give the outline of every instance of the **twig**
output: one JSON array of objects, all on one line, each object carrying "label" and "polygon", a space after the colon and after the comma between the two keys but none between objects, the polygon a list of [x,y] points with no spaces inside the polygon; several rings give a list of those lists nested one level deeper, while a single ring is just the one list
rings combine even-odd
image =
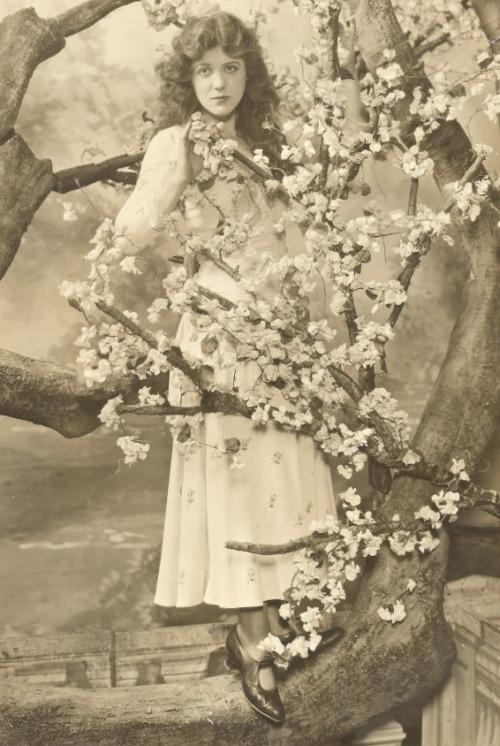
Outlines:
[{"label": "twig", "polygon": [[[410,256],[406,265],[400,273],[397,280],[407,292],[414,274],[420,263],[421,255],[423,250],[428,251],[431,241],[430,235],[422,237],[416,247],[416,251]],[[471,180],[481,168],[485,157],[481,155],[478,155],[459,181],[460,186],[463,186]],[[409,202],[408,215],[416,215],[416,203],[418,183],[418,179],[412,179]],[[393,308],[388,320],[389,325],[394,328],[405,306],[405,302]],[[451,196],[444,208],[444,212],[450,213],[455,204],[455,198]]]},{"label": "twig", "polygon": [[330,9],[330,26],[332,37],[330,51],[330,59],[332,70],[332,78],[336,79],[340,77],[340,64],[338,54],[338,45],[340,33],[340,26],[339,22],[340,10],[340,6]]},{"label": "twig", "polygon": [[[420,263],[421,253],[420,248],[423,248],[427,243],[427,250],[430,244],[430,239],[425,238],[420,241],[418,245],[418,250],[413,253],[409,258],[407,263],[398,276],[397,281],[401,284],[405,291],[407,291],[411,283],[414,274]],[[411,181],[407,214],[415,217],[417,209],[417,202],[419,182],[419,178],[412,178]],[[406,303],[402,303],[393,307],[388,320],[389,325],[394,328]]]},{"label": "twig", "polygon": [[[266,556],[295,552],[301,549],[308,548],[315,550],[320,550],[324,548],[329,544],[341,541],[334,534],[320,533],[314,533],[280,544],[260,544],[249,542],[228,541],[225,545],[228,549]],[[395,528],[407,530],[414,530],[423,524],[415,519],[409,523],[387,521],[384,517],[371,514],[376,519],[369,524],[370,532],[374,535],[378,535],[388,533]]]},{"label": "twig", "polygon": [[[287,554],[304,549],[321,550],[336,540],[334,534],[326,534],[313,533],[282,544],[259,544],[248,542],[227,541],[225,545],[228,549],[266,556]],[[496,492],[485,491],[473,484],[474,490],[481,492],[481,497],[477,497],[474,501],[459,507],[463,511],[477,509],[488,512],[500,519],[500,493]],[[394,528],[405,530],[415,530],[420,527],[425,530],[431,525],[424,522],[414,521],[410,523],[400,524],[377,518],[377,514],[373,512],[374,522],[369,524],[370,532],[374,535],[388,534]]]},{"label": "twig", "polygon": [[117,414],[127,414],[159,416],[177,415],[192,416],[203,412],[202,406],[184,407],[178,407],[167,404],[161,405],[150,406],[139,404],[135,405],[125,404],[118,405],[116,408]]},{"label": "twig", "polygon": [[[198,294],[208,299],[217,301],[223,310],[230,311],[236,309],[236,303],[221,295],[203,286],[198,285]],[[307,331],[307,323],[297,320],[295,330],[289,323],[278,330],[283,341],[291,340],[295,337],[297,332],[304,333]],[[257,325],[263,322],[269,327],[269,322],[264,319],[253,309],[246,306],[250,313],[246,320],[253,325]],[[193,301],[193,306],[198,313],[206,313],[203,307],[203,303]],[[255,300],[261,299],[254,293]]]},{"label": "twig", "polygon": [[209,250],[204,249],[196,252],[198,256],[203,256],[209,259],[219,268],[225,272],[233,279],[238,282],[242,281],[242,277],[238,270],[239,269],[234,268],[222,259],[214,256]]},{"label": "twig", "polygon": [[432,51],[443,44],[450,41],[450,34],[447,32],[445,32],[439,36],[435,39],[430,41],[425,44],[421,44],[417,46],[415,46],[414,50],[416,57],[420,59],[422,57],[427,53]]},{"label": "twig", "polygon": [[[481,169],[483,161],[485,160],[485,156],[481,155],[477,155],[470,167],[466,171],[459,181],[459,185],[464,186],[467,182],[471,181],[476,174]],[[444,209],[444,211],[448,213],[452,210],[455,203],[455,198],[450,197]]]},{"label": "twig", "polygon": [[243,542],[229,541],[225,543],[225,548],[264,556],[285,554],[298,551],[299,549],[310,548],[316,549],[322,544],[327,544],[332,540],[332,536],[322,537],[310,535],[282,544],[273,545],[267,544],[256,544],[248,542]]},{"label": "twig", "polygon": [[[421,255],[419,249],[411,254],[405,266],[398,276],[397,280],[407,292],[414,274],[420,263]],[[402,303],[394,306],[389,316],[388,322],[391,328],[394,328],[406,304]],[[424,240],[417,245],[423,247],[425,244]],[[429,246],[430,244],[430,239],[426,238],[425,240]]]},{"label": "twig", "polygon": [[357,312],[352,291],[348,289],[346,294],[347,298],[344,308],[343,315],[344,315],[349,337],[350,344],[354,345],[357,339],[358,333],[358,329],[356,321],[357,319]]},{"label": "twig", "polygon": [[[102,301],[96,301],[96,307],[104,313],[112,318],[148,344],[152,349],[158,349],[158,343],[154,335],[144,330],[137,324],[116,308],[110,306]],[[180,348],[176,346],[171,346],[164,354],[169,363],[180,370],[186,377],[198,386],[199,384],[199,374],[197,369],[192,367],[186,360]]]},{"label": "twig", "polygon": [[265,170],[260,167],[255,163],[240,152],[236,150],[233,153],[233,157],[248,168],[250,170],[263,182],[273,178],[272,173]]},{"label": "twig", "polygon": [[240,415],[251,419],[254,409],[251,408],[235,394],[227,392],[209,391],[200,391],[200,404],[190,407],[176,407],[171,405],[167,402],[163,405],[148,406],[142,405],[120,405],[117,408],[118,413],[123,414],[128,413],[141,415],[170,416],[174,415],[191,416],[202,413],[202,414],[221,412],[227,414]]},{"label": "twig", "polygon": [[416,216],[417,201],[419,182],[419,178],[412,178],[411,180],[409,198],[409,202],[407,212],[408,215],[412,216]]}]

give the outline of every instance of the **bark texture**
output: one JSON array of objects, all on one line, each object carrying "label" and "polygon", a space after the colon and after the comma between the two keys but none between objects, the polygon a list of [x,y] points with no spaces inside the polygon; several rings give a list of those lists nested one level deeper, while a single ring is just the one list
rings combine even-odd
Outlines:
[{"label": "bark texture", "polygon": [[52,163],[48,160],[38,160],[21,137],[12,131],[12,135],[0,147],[0,279],[4,276],[15,256],[24,233],[32,222],[34,214],[53,188]]},{"label": "bark texture", "polygon": [[125,177],[127,183],[135,183],[137,177],[136,174],[130,173],[121,174],[119,170],[137,164],[142,160],[144,153],[126,154],[113,157],[99,163],[93,163],[62,170],[54,174],[54,182],[53,191],[60,193],[65,193],[94,183],[98,181],[108,180],[113,181],[119,179],[123,184],[123,178],[119,177]]},{"label": "bark texture", "polygon": [[0,24],[0,57],[2,72],[0,79],[0,100],[2,104],[0,111],[0,138],[15,125],[20,108],[29,83],[36,68],[42,61],[58,53],[65,45],[64,37],[53,22],[39,18],[33,8],[26,8],[4,18]]},{"label": "bark texture", "polygon": [[125,377],[108,381],[102,386],[96,386],[89,389],[76,373],[47,362],[35,360],[6,350],[0,350],[0,413],[45,426],[55,430],[68,438],[79,437],[92,431],[101,424],[98,418],[99,412],[109,398],[121,394],[125,400],[132,399],[142,385],[149,385],[157,392],[163,392],[168,384],[168,375],[158,376],[146,382],[138,380],[136,376]]},{"label": "bark texture", "polygon": [[497,0],[472,0],[472,5],[479,19],[482,28],[494,52],[498,53],[500,49],[500,11]]}]

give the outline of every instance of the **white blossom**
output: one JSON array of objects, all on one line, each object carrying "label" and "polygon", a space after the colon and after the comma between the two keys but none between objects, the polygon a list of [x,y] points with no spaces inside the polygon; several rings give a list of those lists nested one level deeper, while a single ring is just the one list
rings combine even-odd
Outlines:
[{"label": "white blossom", "polygon": [[78,220],[78,215],[72,202],[63,202],[63,220],[66,222],[72,222]]},{"label": "white blossom", "polygon": [[125,436],[118,438],[117,445],[123,450],[125,458],[124,460],[126,464],[130,465],[134,463],[138,460],[143,460],[145,459],[150,448],[150,444],[137,442],[135,436]]},{"label": "white blossom", "polygon": [[123,403],[123,396],[117,396],[107,401],[101,410],[99,418],[105,426],[114,430],[118,430],[121,424],[121,418],[116,410],[119,405]]},{"label": "white blossom", "polygon": [[390,621],[393,625],[402,622],[406,617],[406,611],[403,603],[399,599],[392,604],[389,604],[378,609],[377,612],[380,618],[385,621]]}]

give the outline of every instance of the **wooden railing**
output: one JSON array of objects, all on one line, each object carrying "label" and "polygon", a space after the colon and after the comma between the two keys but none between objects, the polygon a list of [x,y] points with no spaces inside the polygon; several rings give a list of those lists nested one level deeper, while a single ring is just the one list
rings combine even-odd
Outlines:
[{"label": "wooden railing", "polygon": [[422,746],[498,746],[500,742],[500,578],[482,578],[475,576],[450,584],[450,594],[446,603],[446,614],[454,628],[457,647],[457,659],[451,676],[439,693],[424,709]]},{"label": "wooden railing", "polygon": [[158,684],[202,677],[219,672],[224,654],[222,648],[227,631],[226,626],[201,624],[176,627],[166,627],[145,631],[113,632],[102,630],[77,634],[19,638],[5,638],[0,641],[0,667],[30,683],[45,683],[58,686],[70,686],[84,689],[147,684]]}]

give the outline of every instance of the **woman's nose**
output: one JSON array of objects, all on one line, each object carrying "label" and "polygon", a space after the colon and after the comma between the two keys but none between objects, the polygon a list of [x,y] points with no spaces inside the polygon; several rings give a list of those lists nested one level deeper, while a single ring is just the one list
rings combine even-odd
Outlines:
[{"label": "woman's nose", "polygon": [[214,74],[213,83],[213,87],[218,90],[222,90],[225,86],[225,82],[223,76],[220,74]]}]

